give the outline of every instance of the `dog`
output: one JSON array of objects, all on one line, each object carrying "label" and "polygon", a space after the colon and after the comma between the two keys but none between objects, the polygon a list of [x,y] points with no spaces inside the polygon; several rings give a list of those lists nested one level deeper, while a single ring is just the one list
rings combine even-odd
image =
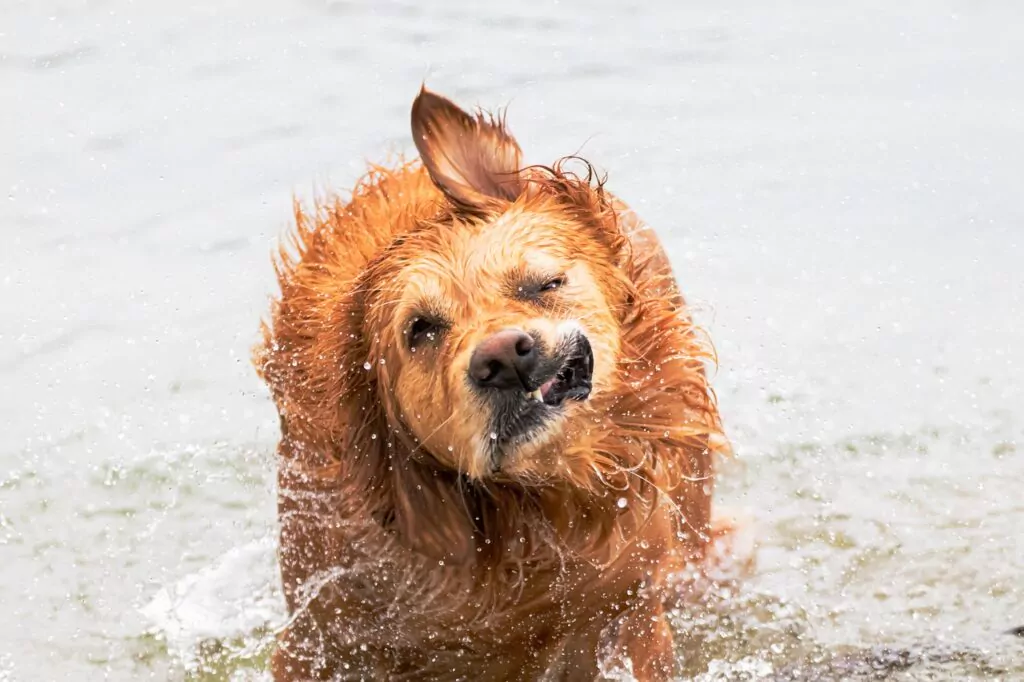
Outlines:
[{"label": "dog", "polygon": [[347,199],[330,197],[308,210],[295,203],[296,229],[275,260],[280,289],[253,360],[271,392],[280,416],[278,494],[282,585],[290,617],[279,633],[271,664],[274,680],[370,679],[591,680],[622,670],[641,680],[668,680],[676,666],[667,614],[673,577],[705,561],[713,535],[711,507],[715,453],[728,448],[705,366],[715,358],[706,336],[691,320],[659,240],[580,158],[568,157],[548,166],[526,166],[502,115],[468,114],[425,86],[412,103],[411,125],[419,160],[372,168]]}]

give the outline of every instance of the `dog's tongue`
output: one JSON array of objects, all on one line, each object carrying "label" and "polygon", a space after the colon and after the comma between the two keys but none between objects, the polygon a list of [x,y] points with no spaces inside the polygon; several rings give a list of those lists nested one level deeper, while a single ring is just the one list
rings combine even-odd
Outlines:
[{"label": "dog's tongue", "polygon": [[539,387],[539,390],[543,398],[547,398],[549,393],[556,382],[558,377],[555,377],[546,382]]}]

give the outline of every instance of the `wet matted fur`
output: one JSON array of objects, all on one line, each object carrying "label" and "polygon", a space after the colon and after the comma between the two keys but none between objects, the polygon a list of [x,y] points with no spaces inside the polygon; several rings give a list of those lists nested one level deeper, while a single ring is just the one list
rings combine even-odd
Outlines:
[{"label": "wet matted fur", "polygon": [[[372,169],[347,198],[328,198],[309,210],[295,206],[296,229],[275,263],[281,290],[254,361],[271,390],[280,414],[279,476],[280,563],[290,618],[272,662],[275,679],[596,679],[604,669],[625,668],[641,679],[665,679],[673,670],[672,636],[664,616],[667,577],[704,558],[711,531],[712,457],[724,445],[715,401],[704,370],[711,348],[690,319],[658,240],[579,158],[523,168],[519,148],[500,117],[472,116],[424,89],[413,104],[412,129],[421,160]],[[527,330],[551,358],[568,334],[584,335],[593,349],[593,388],[587,398],[550,407],[531,404],[529,379],[504,409],[541,410],[544,421],[517,440],[494,442],[495,398],[466,379],[467,363],[486,337],[508,328]]]}]

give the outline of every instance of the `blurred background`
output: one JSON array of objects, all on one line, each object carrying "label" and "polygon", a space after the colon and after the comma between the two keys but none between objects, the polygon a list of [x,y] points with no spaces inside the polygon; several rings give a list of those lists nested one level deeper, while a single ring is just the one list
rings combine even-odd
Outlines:
[{"label": "blurred background", "polygon": [[412,149],[407,112],[422,81],[466,106],[509,106],[508,121],[531,163],[578,152],[609,173],[609,185],[661,233],[686,293],[717,344],[721,364],[713,380],[739,459],[723,467],[720,503],[752,516],[761,550],[756,576],[699,612],[678,614],[684,669],[695,679],[773,679],[794,668],[813,678],[1024,679],[1024,640],[1003,634],[1024,622],[1024,273],[1024,5],[1009,1],[717,2],[458,3],[425,1],[134,3],[129,1],[9,0],[0,6],[0,624],[0,680],[261,679],[271,630],[282,618],[275,562],[273,466],[276,412],[247,359],[275,285],[269,254],[290,224],[291,200],[352,186],[369,161]]}]

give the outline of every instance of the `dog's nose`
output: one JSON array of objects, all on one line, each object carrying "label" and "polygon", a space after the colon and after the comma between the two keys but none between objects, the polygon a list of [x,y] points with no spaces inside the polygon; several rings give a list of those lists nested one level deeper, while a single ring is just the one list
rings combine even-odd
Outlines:
[{"label": "dog's nose", "polygon": [[469,367],[470,378],[477,387],[487,388],[528,390],[527,384],[528,378],[536,368],[538,361],[538,352],[535,341],[531,336],[520,330],[503,330],[487,338],[478,345],[471,356]]}]

